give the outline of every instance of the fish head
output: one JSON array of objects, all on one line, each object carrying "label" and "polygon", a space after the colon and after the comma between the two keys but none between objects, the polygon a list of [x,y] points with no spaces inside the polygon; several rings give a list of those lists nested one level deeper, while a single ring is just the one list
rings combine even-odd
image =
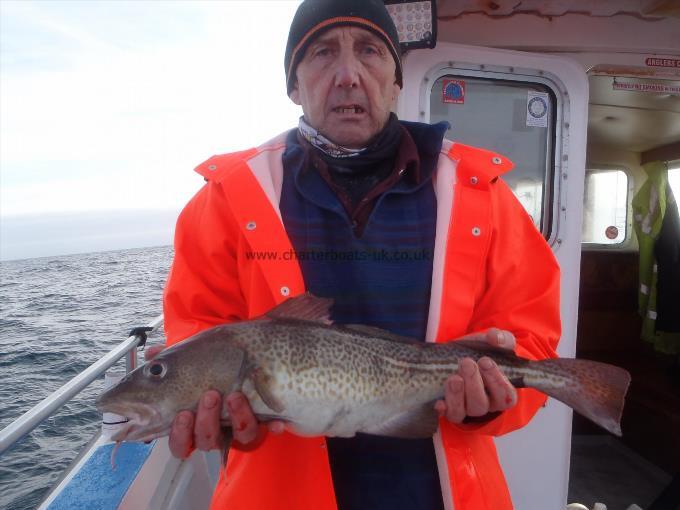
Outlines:
[{"label": "fish head", "polygon": [[230,335],[219,327],[210,329],[172,346],[129,373],[116,384],[102,393],[95,404],[102,413],[112,413],[122,417],[120,425],[110,437],[115,441],[148,441],[168,434],[177,413],[183,410],[195,411],[201,396],[206,390],[215,389],[224,395],[236,389],[245,355],[243,350],[229,341]]}]

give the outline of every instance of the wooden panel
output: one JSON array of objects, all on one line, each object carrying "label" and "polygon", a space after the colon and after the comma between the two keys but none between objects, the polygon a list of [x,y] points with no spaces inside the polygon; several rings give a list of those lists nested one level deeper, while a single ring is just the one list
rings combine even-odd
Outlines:
[{"label": "wooden panel", "polygon": [[641,153],[641,164],[653,161],[672,161],[680,158],[680,142],[663,146]]},{"label": "wooden panel", "polygon": [[637,253],[625,252],[604,252],[584,251],[582,255],[579,306],[579,320],[577,338],[577,352],[583,350],[618,349],[634,349],[639,343],[639,334],[641,326],[641,320],[637,313],[638,257]]}]

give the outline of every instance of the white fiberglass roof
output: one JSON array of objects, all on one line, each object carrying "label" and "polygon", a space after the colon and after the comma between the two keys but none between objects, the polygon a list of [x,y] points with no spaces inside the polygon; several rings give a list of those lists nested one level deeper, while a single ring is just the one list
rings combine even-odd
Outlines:
[{"label": "white fiberglass roof", "polygon": [[680,3],[676,0],[437,0],[437,10],[438,18],[442,19],[459,16],[466,13],[484,13],[491,16],[507,16],[520,13],[531,14],[542,16],[559,16],[569,13],[579,13],[597,17],[599,16],[608,17],[616,15],[631,15],[644,18],[667,17],[680,17]]}]

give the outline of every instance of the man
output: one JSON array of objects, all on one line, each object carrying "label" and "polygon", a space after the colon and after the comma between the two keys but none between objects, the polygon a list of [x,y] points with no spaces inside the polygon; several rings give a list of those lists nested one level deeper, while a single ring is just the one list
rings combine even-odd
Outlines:
[{"label": "man", "polygon": [[[196,169],[209,182],[188,204],[177,222],[175,259],[165,292],[165,325],[169,345],[217,324],[257,317],[287,298],[308,291],[335,299],[332,318],[338,323],[363,323],[427,341],[449,341],[467,334],[533,359],[553,356],[559,332],[558,268],[550,250],[499,175],[511,169],[511,163],[501,156],[442,140],[446,126],[400,122],[392,112],[403,82],[397,30],[380,0],[306,0],[299,8],[291,25],[285,61],[289,97],[304,110],[298,128],[256,149],[211,158]],[[444,399],[434,404],[441,417],[435,440],[406,440],[359,435],[350,439],[301,438],[283,431],[283,423],[259,426],[243,394],[205,393],[195,414],[186,410],[177,415],[169,440],[173,455],[186,458],[194,448],[209,450],[223,445],[218,416],[224,404],[234,425],[234,443],[213,498],[212,508],[267,509],[453,508],[467,510],[512,508],[491,437],[524,426],[545,400],[532,390],[516,391],[488,357],[476,363],[467,358],[445,384]]]}]

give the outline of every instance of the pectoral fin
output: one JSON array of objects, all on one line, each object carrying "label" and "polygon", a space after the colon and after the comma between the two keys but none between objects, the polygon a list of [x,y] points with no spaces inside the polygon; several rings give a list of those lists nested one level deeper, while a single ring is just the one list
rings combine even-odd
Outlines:
[{"label": "pectoral fin", "polygon": [[256,369],[250,374],[256,391],[264,403],[272,410],[277,413],[282,413],[286,409],[281,402],[275,397],[271,391],[271,382],[274,380],[271,376],[261,369]]},{"label": "pectoral fin", "polygon": [[369,434],[411,439],[432,437],[436,431],[438,426],[438,416],[434,408],[434,402],[430,402],[418,408],[393,416],[379,425],[365,432]]}]

